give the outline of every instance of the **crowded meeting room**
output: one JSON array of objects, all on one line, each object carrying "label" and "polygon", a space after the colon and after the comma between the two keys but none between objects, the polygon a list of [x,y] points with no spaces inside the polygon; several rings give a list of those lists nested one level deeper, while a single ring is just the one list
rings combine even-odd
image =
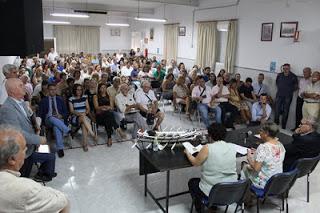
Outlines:
[{"label": "crowded meeting room", "polygon": [[0,0],[0,12],[2,26],[0,56],[0,213],[159,213],[212,212],[271,213],[275,212],[316,213],[320,212],[320,89],[320,25],[315,23],[320,17],[320,1],[315,0],[63,0]]}]

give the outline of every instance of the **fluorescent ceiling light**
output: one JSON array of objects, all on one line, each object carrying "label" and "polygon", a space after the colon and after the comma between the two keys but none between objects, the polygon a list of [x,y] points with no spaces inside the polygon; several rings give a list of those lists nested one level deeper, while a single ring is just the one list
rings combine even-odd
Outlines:
[{"label": "fluorescent ceiling light", "polygon": [[59,17],[65,17],[80,18],[89,18],[89,15],[85,14],[81,14],[65,13],[52,13],[49,15]]},{"label": "fluorescent ceiling light", "polygon": [[162,19],[150,18],[143,18],[137,17],[134,19],[140,21],[155,22],[162,22],[163,23],[167,21],[166,19]]},{"label": "fluorescent ceiling light", "polygon": [[66,21],[60,21],[48,20],[44,20],[43,23],[48,24],[72,24],[70,22]]},{"label": "fluorescent ceiling light", "polygon": [[124,23],[106,23],[107,26],[115,26],[124,27],[128,27],[131,25]]}]

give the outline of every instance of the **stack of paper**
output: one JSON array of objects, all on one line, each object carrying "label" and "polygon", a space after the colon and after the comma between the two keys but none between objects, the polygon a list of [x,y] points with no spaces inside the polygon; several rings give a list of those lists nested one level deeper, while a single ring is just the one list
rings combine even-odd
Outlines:
[{"label": "stack of paper", "polygon": [[202,145],[200,143],[199,145],[195,147],[189,142],[186,142],[182,143],[182,144],[189,153],[193,155],[194,153],[198,152],[202,149]]},{"label": "stack of paper", "polygon": [[246,147],[241,146],[236,144],[234,144],[235,148],[237,153],[244,155],[248,154],[247,153],[248,148]]},{"label": "stack of paper", "polygon": [[50,150],[48,145],[40,145],[38,148],[38,152],[41,153],[50,153]]}]

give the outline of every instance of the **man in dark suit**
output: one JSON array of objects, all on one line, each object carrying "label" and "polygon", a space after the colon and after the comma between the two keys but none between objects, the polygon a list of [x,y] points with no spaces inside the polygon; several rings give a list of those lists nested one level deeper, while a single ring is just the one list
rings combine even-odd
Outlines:
[{"label": "man in dark suit", "polygon": [[32,114],[28,108],[23,100],[24,96],[26,92],[23,82],[19,79],[15,78],[11,78],[6,81],[6,88],[8,95],[8,97],[0,109],[0,124],[8,124],[13,126],[20,130],[27,142],[27,146],[26,157],[24,164],[20,171],[22,177],[29,177],[31,172],[32,166],[35,162],[41,163],[40,170],[34,179],[41,181],[50,181],[57,174],[54,172],[55,168],[55,155],[51,153],[40,153],[36,152],[37,147],[41,144],[46,144],[46,138],[35,134],[34,125],[33,127],[31,116]]},{"label": "man in dark suit", "polygon": [[289,171],[295,161],[301,158],[309,158],[314,157],[320,154],[320,135],[316,130],[316,122],[304,119],[301,122],[300,127],[295,130],[295,134],[293,136],[293,140],[291,144],[285,145],[286,152],[284,161],[283,166],[283,170],[285,171]]},{"label": "man in dark suit", "polygon": [[56,85],[54,84],[50,84],[49,83],[48,88],[49,95],[42,99],[39,105],[39,115],[41,118],[43,123],[48,127],[52,127],[53,129],[56,141],[56,147],[58,155],[60,158],[64,156],[64,151],[63,136],[68,136],[71,130],[70,129],[66,124],[67,122],[67,109],[64,102],[62,98],[58,96],[56,96]]}]

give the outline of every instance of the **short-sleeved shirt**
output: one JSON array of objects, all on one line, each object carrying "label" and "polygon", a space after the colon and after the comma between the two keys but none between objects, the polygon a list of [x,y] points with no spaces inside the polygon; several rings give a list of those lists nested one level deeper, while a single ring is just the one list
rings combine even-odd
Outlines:
[{"label": "short-sleeved shirt", "polygon": [[[218,85],[217,85],[213,87],[212,90],[212,96],[214,96],[219,93],[220,88],[219,87]],[[222,91],[222,95],[229,95],[230,93],[229,89],[225,86],[223,86]],[[220,103],[223,102],[228,102],[228,98],[220,97],[221,98],[216,98],[215,101]]]},{"label": "short-sleeved shirt", "polygon": [[298,85],[298,81],[297,76],[293,73],[291,72],[290,71],[288,76],[283,75],[285,74],[283,73],[279,73],[276,79],[277,91],[277,95],[275,96],[290,97],[292,96],[294,91],[297,89]]},{"label": "short-sleeved shirt", "polygon": [[131,76],[130,74],[131,78],[137,78],[138,76],[139,70],[135,69],[134,68],[131,72]]},{"label": "short-sleeved shirt", "polygon": [[[200,95],[203,97],[205,96],[202,101],[203,104],[209,104],[211,100],[211,89],[212,88],[208,87],[203,88],[199,86],[195,86],[192,91],[192,95],[193,99],[195,97],[200,97]],[[202,92],[202,96],[201,94]]]},{"label": "short-sleeved shirt", "polygon": [[252,182],[256,187],[260,188],[264,188],[268,180],[274,175],[283,172],[283,162],[285,155],[285,148],[280,142],[276,144],[272,144],[267,142],[264,143],[259,145],[256,151],[255,157],[255,161],[258,162],[262,163],[262,165],[261,169],[258,173],[252,172],[249,173],[249,177]]},{"label": "short-sleeved shirt", "polygon": [[174,92],[175,92],[179,98],[186,97],[188,95],[187,92],[186,88],[182,86],[176,84],[175,86],[174,84],[173,91]]},{"label": "short-sleeved shirt", "polygon": [[263,84],[259,84],[258,82],[256,82],[252,84],[253,90],[255,95],[259,96],[264,93],[269,94],[267,95],[271,95],[269,93],[269,90],[266,84],[262,83]]},{"label": "short-sleeved shirt", "polygon": [[160,74],[160,79],[158,80],[162,81],[164,78],[166,74],[165,71],[164,72],[161,68],[160,73],[156,71],[153,72],[153,77],[157,79],[157,77],[158,79]]},{"label": "short-sleeved shirt", "polygon": [[86,104],[87,96],[85,95],[84,94],[81,98],[77,99],[77,98],[73,96],[69,98],[69,102],[71,102],[73,106],[75,112],[83,113],[86,112]]},{"label": "short-sleeved shirt", "polygon": [[[315,93],[319,95],[320,95],[320,81],[318,81],[315,83],[310,82],[306,87],[305,92],[308,93]],[[305,98],[304,97],[304,101],[308,103],[320,103],[320,100],[319,99]]]},{"label": "short-sleeved shirt", "polygon": [[253,91],[253,87],[250,85],[249,87],[243,84],[242,84],[239,89],[239,93],[242,94],[244,94],[245,97],[251,99],[253,99],[252,93]]},{"label": "short-sleeved shirt", "polygon": [[147,109],[148,109],[148,104],[153,103],[151,102],[157,100],[157,99],[153,90],[149,90],[148,93],[145,93],[141,88],[137,90],[135,94],[136,103],[143,105],[144,108]]}]

